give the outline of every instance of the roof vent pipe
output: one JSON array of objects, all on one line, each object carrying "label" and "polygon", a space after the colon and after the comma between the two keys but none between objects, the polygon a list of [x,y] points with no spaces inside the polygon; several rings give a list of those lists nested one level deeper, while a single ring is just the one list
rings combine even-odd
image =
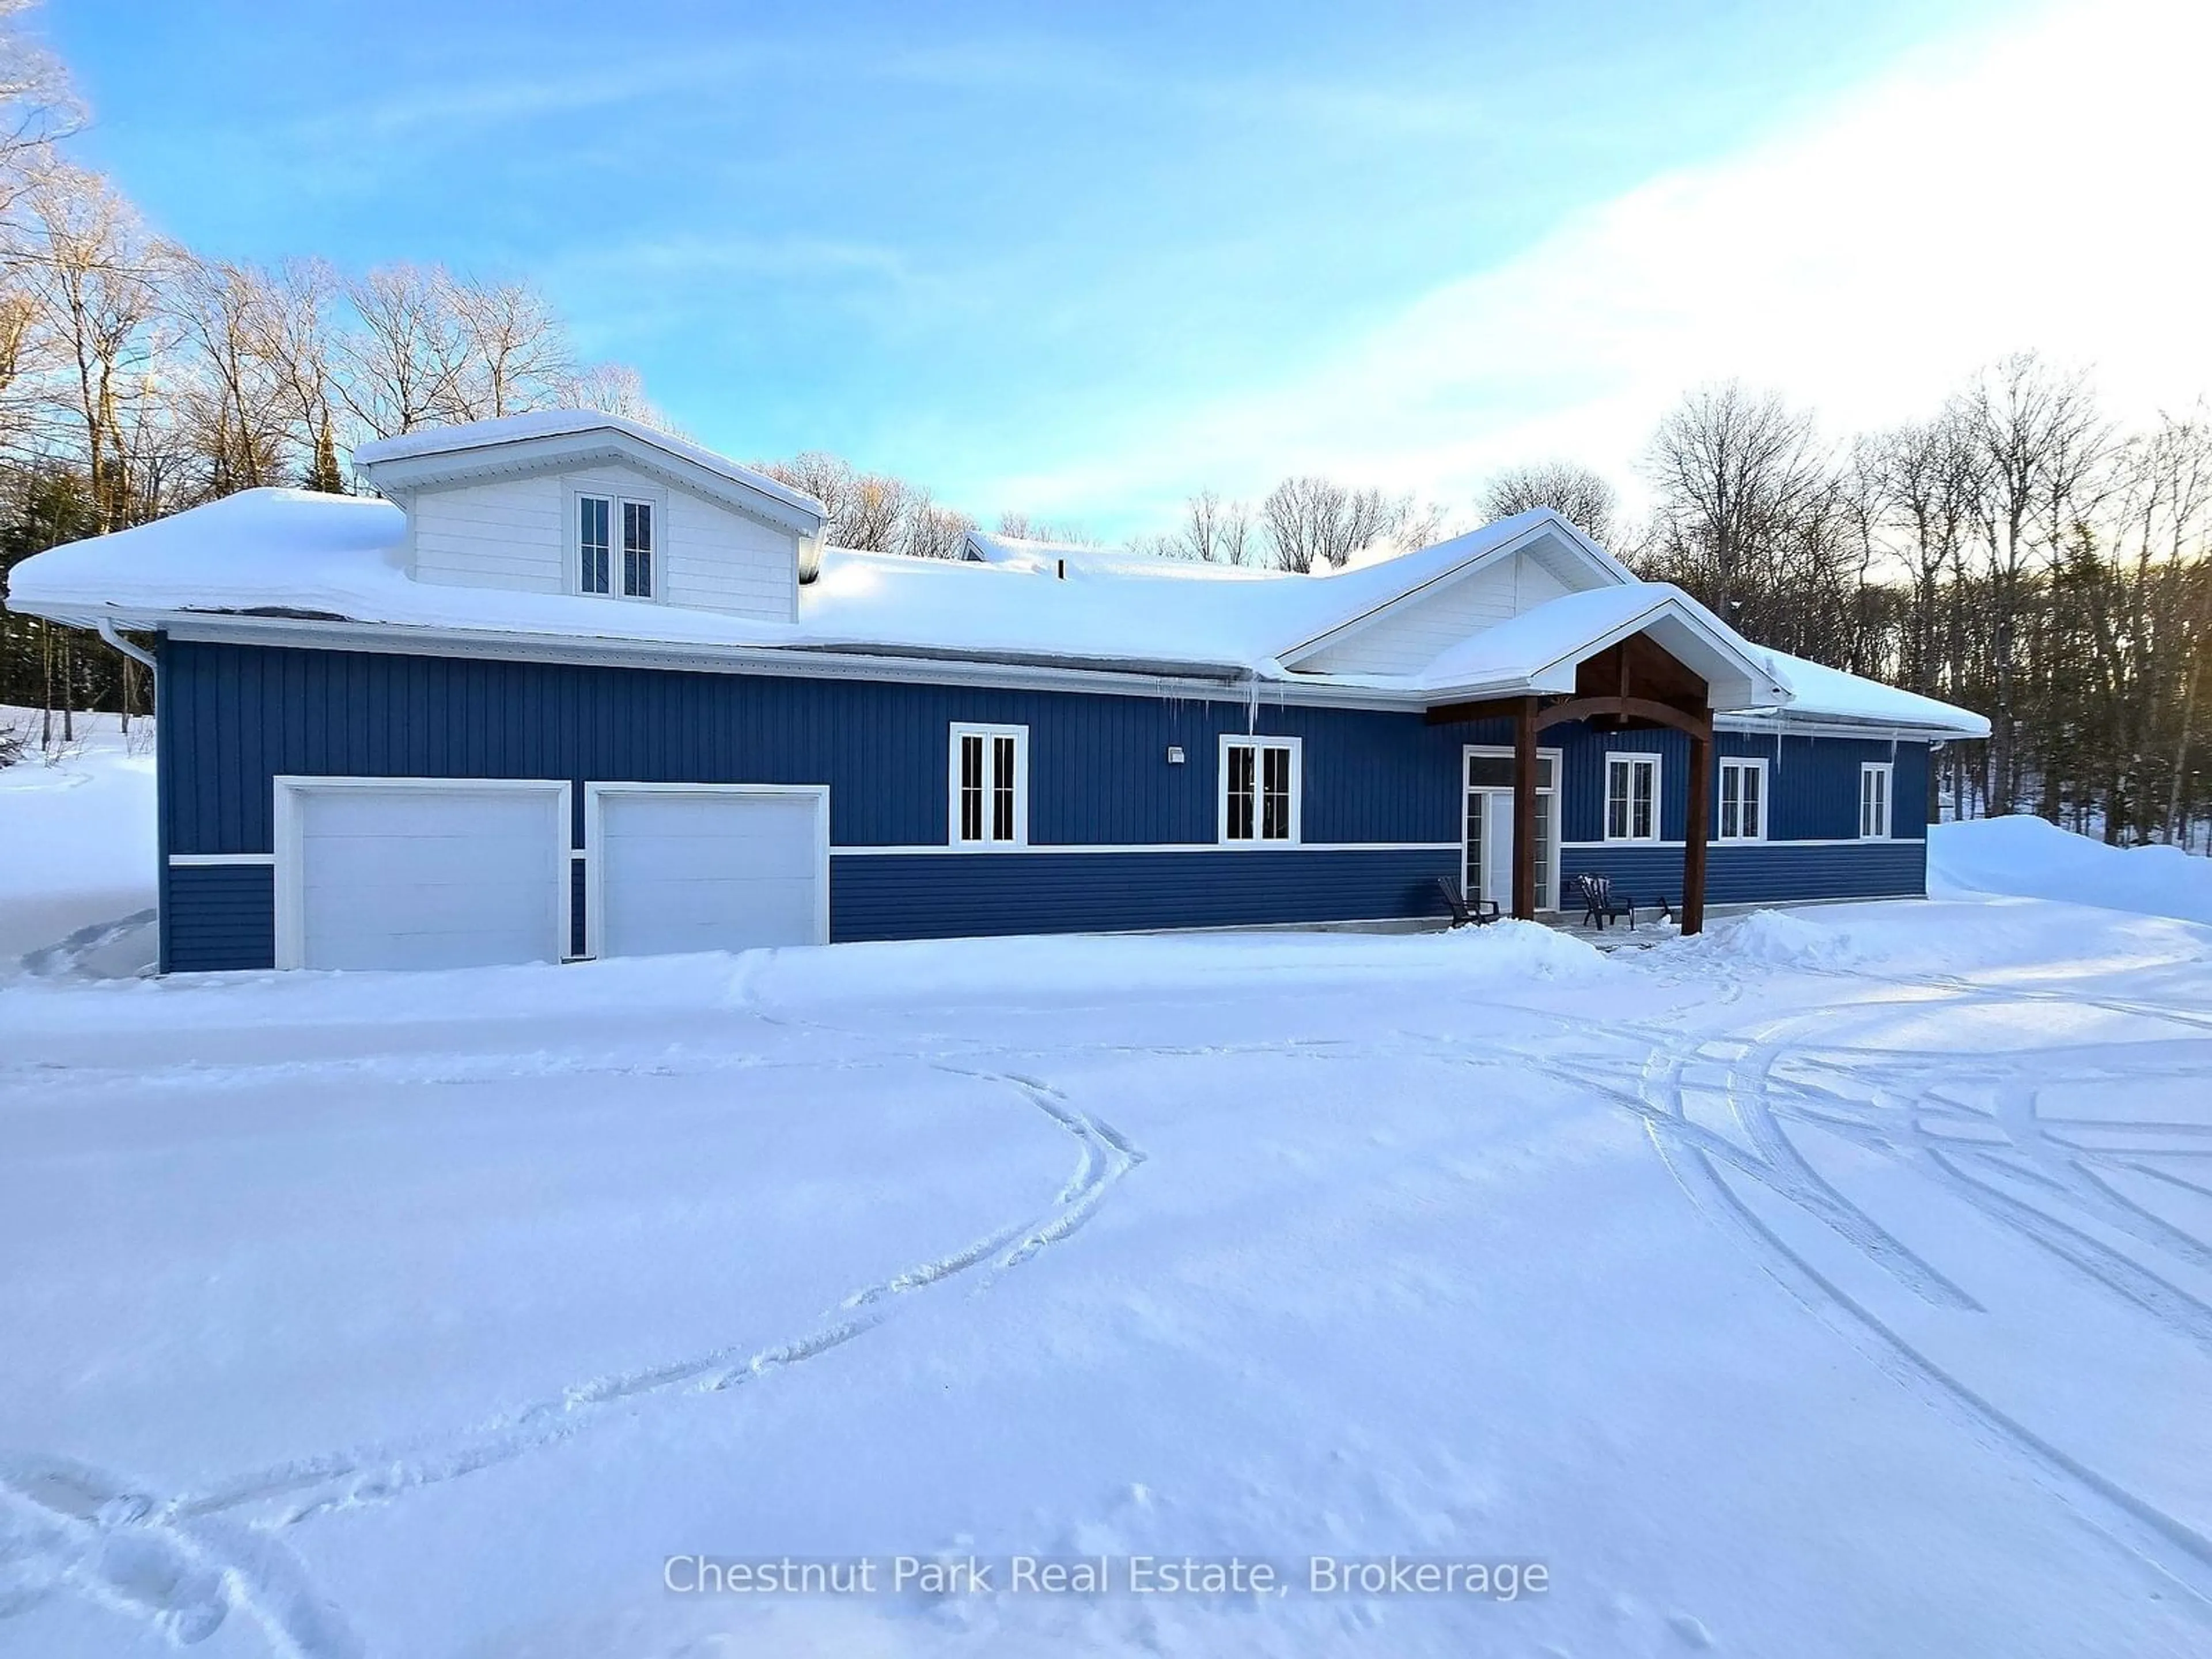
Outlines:
[{"label": "roof vent pipe", "polygon": [[1066,562],[1064,556],[1056,560],[1056,576],[1058,580],[1065,580],[1066,577]]}]

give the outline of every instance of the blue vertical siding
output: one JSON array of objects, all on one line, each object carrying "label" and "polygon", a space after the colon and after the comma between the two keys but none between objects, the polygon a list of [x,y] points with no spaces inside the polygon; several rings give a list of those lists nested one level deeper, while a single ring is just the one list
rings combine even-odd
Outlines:
[{"label": "blue vertical siding", "polygon": [[[176,726],[191,734],[191,757],[163,809],[173,851],[268,851],[276,775],[568,778],[649,781],[748,781],[830,785],[833,840],[840,845],[940,845],[946,838],[947,725],[959,720],[1029,726],[1031,842],[1046,844],[1212,843],[1215,837],[1218,737],[1249,730],[1302,738],[1307,777],[1304,838],[1321,842],[1449,841],[1458,834],[1455,791],[1460,747],[1469,727],[1427,727],[1417,715],[1214,702],[168,643],[163,696]],[[1169,746],[1182,747],[1187,763],[1170,765]]]},{"label": "blue vertical siding", "polygon": [[973,856],[878,855],[832,858],[832,940],[956,937],[994,933],[1082,932],[1371,920],[1442,915],[1444,908],[1434,879],[1458,872],[1456,851],[1286,851],[1205,854],[1010,854]]},{"label": "blue vertical siding", "polygon": [[[1714,736],[1714,756],[1763,758],[1768,763],[1768,839],[1777,841],[1855,838],[1858,833],[1859,769],[1864,763],[1893,763],[1893,836],[1918,836],[1924,833],[1928,745],[1877,739],[1776,736],[1723,731]],[[1567,843],[1602,840],[1606,756],[1618,752],[1656,753],[1661,757],[1661,838],[1679,842],[1685,836],[1689,757],[1686,735],[1673,730],[1597,732],[1576,721],[1545,735],[1559,746],[1565,796],[1562,809],[1563,838]]]},{"label": "blue vertical siding", "polygon": [[[1915,841],[1870,842],[1845,846],[1776,842],[1741,846],[1717,843],[1709,848],[1706,896],[1709,905],[1921,896],[1925,890],[1925,842]],[[1572,909],[1580,901],[1571,884],[1584,872],[1604,874],[1642,907],[1666,900],[1680,907],[1685,855],[1680,847],[1615,845],[1563,849],[1560,870],[1563,905]]]},{"label": "blue vertical siding", "polygon": [[[1434,914],[1433,877],[1458,871],[1463,744],[1510,742],[1504,721],[1431,726],[1419,714],[1203,701],[163,642],[161,814],[163,854],[271,852],[273,780],[277,775],[565,779],[576,787],[574,844],[582,844],[582,783],[621,781],[828,784],[836,848],[941,847],[946,837],[947,726],[961,720],[1030,727],[1030,826],[1034,848],[1204,846],[1216,838],[1218,738],[1250,730],[1303,740],[1304,849],[1148,853],[881,854],[832,858],[832,937],[858,939],[1366,919]],[[163,961],[171,969],[267,967],[271,957],[273,880],[265,867],[164,869]],[[1922,887],[1917,842],[1822,848],[1715,848],[1711,896],[1717,902],[1916,892]],[[1888,743],[1789,738],[1772,772],[1771,833],[1777,841],[1854,836],[1860,760],[1892,758]],[[1572,726],[1546,735],[1563,753],[1563,839],[1597,840],[1607,750],[1654,748],[1664,756],[1662,832],[1680,838],[1687,750],[1678,733],[1599,734]],[[1601,866],[1674,896],[1680,889],[1680,848],[1569,848],[1562,874]],[[1897,835],[1917,835],[1924,786],[1924,748],[1897,744]],[[1773,755],[1773,739],[1722,734],[1719,752]],[[576,950],[585,949],[582,861],[574,870]]]}]

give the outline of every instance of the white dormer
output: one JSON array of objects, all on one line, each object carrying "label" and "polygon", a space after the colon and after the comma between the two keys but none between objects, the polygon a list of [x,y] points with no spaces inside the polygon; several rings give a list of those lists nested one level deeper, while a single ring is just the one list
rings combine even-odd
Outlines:
[{"label": "white dormer", "polygon": [[689,443],[621,417],[592,411],[552,411],[413,433],[362,445],[354,458],[360,474],[405,513],[404,568],[415,580],[441,585],[604,598],[614,603],[677,605],[775,621],[795,620],[799,582],[811,578],[819,558],[825,511],[815,499]]}]

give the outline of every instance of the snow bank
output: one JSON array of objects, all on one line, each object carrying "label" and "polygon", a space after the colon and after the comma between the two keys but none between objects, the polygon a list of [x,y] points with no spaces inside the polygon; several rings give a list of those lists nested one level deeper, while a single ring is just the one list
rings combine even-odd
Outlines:
[{"label": "snow bank", "polygon": [[[155,950],[150,913],[155,902],[156,848],[151,722],[138,722],[127,742],[113,714],[80,714],[75,720],[80,741],[51,760],[28,748],[16,763],[0,772],[0,976],[41,968],[128,975],[152,964]],[[37,712],[0,707],[0,725],[36,733]],[[101,937],[132,918],[141,919],[118,935]]]},{"label": "snow bank", "polygon": [[1682,948],[1775,966],[1843,970],[1863,964],[1867,954],[1847,930],[1811,918],[1801,913],[1761,910],[1717,922],[1701,937],[1685,942]]},{"label": "snow bank", "polygon": [[1897,977],[2008,979],[2048,974],[2058,963],[2069,974],[2122,974],[2160,969],[2212,960],[2212,931],[2191,922],[2056,902],[1975,895],[1923,903],[1886,902],[1817,906],[1798,910],[1764,910],[1716,922],[1703,935],[1666,945],[1656,959],[1669,963],[1695,963],[1700,973],[1731,965]]},{"label": "snow bank", "polygon": [[1537,924],[1509,921],[1482,928],[1413,934],[1279,931],[1190,934],[1057,936],[863,944],[749,954],[738,962],[744,997],[763,1008],[862,1002],[1025,1006],[1097,1002],[1132,993],[1248,995],[1357,980],[1420,974],[1451,987],[1535,979],[1568,982],[1607,972],[1607,962],[1592,945]]},{"label": "snow bank", "polygon": [[2122,849],[2072,833],[2036,817],[2018,815],[1933,826],[1929,839],[1929,877],[1930,895],[1992,894],[2050,898],[2072,903],[2212,923],[2212,860],[2164,845]]}]

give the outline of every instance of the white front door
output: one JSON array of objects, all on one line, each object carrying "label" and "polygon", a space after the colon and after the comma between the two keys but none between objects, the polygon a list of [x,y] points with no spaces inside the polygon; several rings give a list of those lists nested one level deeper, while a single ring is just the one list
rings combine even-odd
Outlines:
[{"label": "white front door", "polygon": [[[1462,879],[1470,897],[1494,901],[1509,910],[1513,902],[1514,811],[1511,783],[1514,764],[1511,750],[1500,746],[1468,745],[1465,751],[1465,833]],[[1538,752],[1535,809],[1536,908],[1540,911],[1556,908],[1559,854],[1557,837],[1559,750],[1546,749]]]},{"label": "white front door", "polygon": [[1513,796],[1510,791],[1483,791],[1485,821],[1482,845],[1483,867],[1480,873],[1478,896],[1496,901],[1509,912],[1513,902],[1513,873],[1514,823]]}]

